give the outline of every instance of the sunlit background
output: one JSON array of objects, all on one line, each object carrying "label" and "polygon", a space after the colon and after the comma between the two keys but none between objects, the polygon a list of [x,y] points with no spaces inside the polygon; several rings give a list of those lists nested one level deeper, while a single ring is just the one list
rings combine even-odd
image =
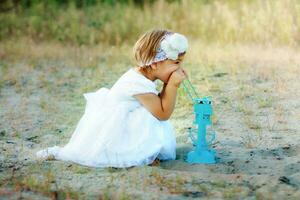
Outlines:
[{"label": "sunlit background", "polygon": [[[300,142],[298,138],[300,114],[300,84],[299,80],[300,68],[300,0],[114,0],[1,0],[0,5],[0,155],[0,195],[5,194],[13,198],[21,194],[29,198],[50,197],[68,198],[93,197],[103,199],[113,196],[117,199],[131,199],[143,196],[142,199],[161,198],[169,199],[173,195],[192,197],[239,199],[254,197],[258,199],[284,199],[288,196],[299,197],[299,162]],[[84,111],[86,103],[82,93],[95,91],[102,87],[111,87],[118,78],[134,64],[132,48],[137,39],[145,32],[154,28],[164,28],[184,34],[189,39],[189,47],[183,65],[188,72],[190,79],[202,96],[212,96],[214,109],[213,121],[217,136],[217,142],[214,147],[220,152],[221,161],[218,165],[191,167],[184,164],[183,157],[186,151],[178,149],[178,160],[155,167],[142,167],[128,171],[109,169],[104,171],[61,162],[37,162],[33,153],[39,149],[54,145],[63,145],[68,141]],[[186,132],[187,128],[191,126],[193,118],[192,105],[181,87],[178,94],[176,107],[171,119],[176,131],[178,147],[182,144],[191,145]],[[182,176],[181,172],[186,172],[187,176]],[[254,160],[248,156],[255,155]],[[234,175],[242,177],[234,179]],[[202,174],[209,174],[208,178]]]}]

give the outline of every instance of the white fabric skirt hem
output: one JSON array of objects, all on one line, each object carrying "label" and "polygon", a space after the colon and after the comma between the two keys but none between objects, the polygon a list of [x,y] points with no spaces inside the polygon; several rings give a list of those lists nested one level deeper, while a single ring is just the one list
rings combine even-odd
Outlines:
[{"label": "white fabric skirt hem", "polygon": [[109,167],[123,168],[135,166],[139,166],[148,165],[152,163],[156,158],[158,158],[162,160],[175,160],[176,156],[176,155],[175,151],[172,155],[168,156],[160,154],[160,152],[152,153],[148,156],[143,156],[143,158],[138,159],[134,160],[130,160],[126,158],[122,160],[122,159],[118,162],[110,162],[108,161],[109,159],[101,161],[92,161],[72,158],[68,158],[68,155],[64,156],[62,152],[63,148],[58,146],[52,146],[54,147],[49,147],[45,149],[41,150],[36,153],[37,158],[45,159],[50,157],[54,157],[54,159],[64,161],[68,161],[90,167],[98,167],[102,168]]}]

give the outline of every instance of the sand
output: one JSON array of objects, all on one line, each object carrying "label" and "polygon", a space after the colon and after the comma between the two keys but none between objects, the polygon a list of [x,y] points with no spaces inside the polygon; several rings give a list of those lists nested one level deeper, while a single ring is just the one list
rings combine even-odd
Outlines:
[{"label": "sand", "polygon": [[[210,165],[200,164],[191,165],[185,162],[187,152],[193,147],[187,135],[187,128],[191,126],[193,114],[191,105],[181,91],[171,122],[176,130],[177,146],[177,159],[172,161],[164,161],[152,166],[143,166],[124,169],[86,167],[72,163],[53,160],[38,160],[35,156],[35,151],[48,146],[66,144],[84,110],[85,102],[81,93],[94,90],[103,86],[111,86],[116,78],[128,68],[122,65],[114,68],[106,68],[101,65],[92,68],[66,65],[64,60],[39,60],[33,63],[19,61],[16,63],[7,61],[0,63],[4,77],[1,83],[0,106],[0,195],[1,199],[16,199],[22,197],[29,199],[69,198],[106,199],[192,199],[196,198],[211,199],[300,199],[300,123],[300,82],[298,76],[300,72],[300,51],[281,48],[266,49],[258,47],[242,47],[232,49],[217,56],[213,54],[219,51],[215,50],[202,55],[202,63],[187,63],[187,67],[191,74],[191,80],[203,95],[209,94],[213,96],[214,126],[217,136],[212,148],[216,149],[218,163]],[[100,70],[106,70],[105,76],[100,76]],[[203,70],[202,66],[206,66],[209,70]]]}]

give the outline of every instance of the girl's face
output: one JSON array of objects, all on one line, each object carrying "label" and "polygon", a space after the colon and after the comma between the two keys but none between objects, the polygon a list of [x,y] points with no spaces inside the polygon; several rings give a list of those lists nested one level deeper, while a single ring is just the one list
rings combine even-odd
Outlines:
[{"label": "girl's face", "polygon": [[183,54],[179,56],[177,60],[173,60],[169,59],[156,63],[156,67],[155,74],[156,78],[160,79],[162,82],[167,83],[171,74],[179,68],[181,67],[181,63],[183,62],[184,56],[186,54]]}]

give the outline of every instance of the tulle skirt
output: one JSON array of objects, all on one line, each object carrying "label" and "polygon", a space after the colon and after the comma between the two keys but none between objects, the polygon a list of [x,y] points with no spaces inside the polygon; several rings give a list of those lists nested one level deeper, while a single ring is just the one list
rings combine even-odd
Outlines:
[{"label": "tulle skirt", "polygon": [[44,149],[37,152],[37,157],[44,158],[49,156],[53,156],[58,160],[71,161],[80,164],[93,167],[126,167],[146,165],[150,164],[157,158],[164,160],[174,160],[176,156],[176,141],[173,127],[169,121],[161,121],[156,118],[137,101],[118,101],[118,99],[111,96],[108,88],[100,88],[98,91],[84,94],[86,101],[85,111],[78,123],[68,143],[64,147],[55,146]]}]

